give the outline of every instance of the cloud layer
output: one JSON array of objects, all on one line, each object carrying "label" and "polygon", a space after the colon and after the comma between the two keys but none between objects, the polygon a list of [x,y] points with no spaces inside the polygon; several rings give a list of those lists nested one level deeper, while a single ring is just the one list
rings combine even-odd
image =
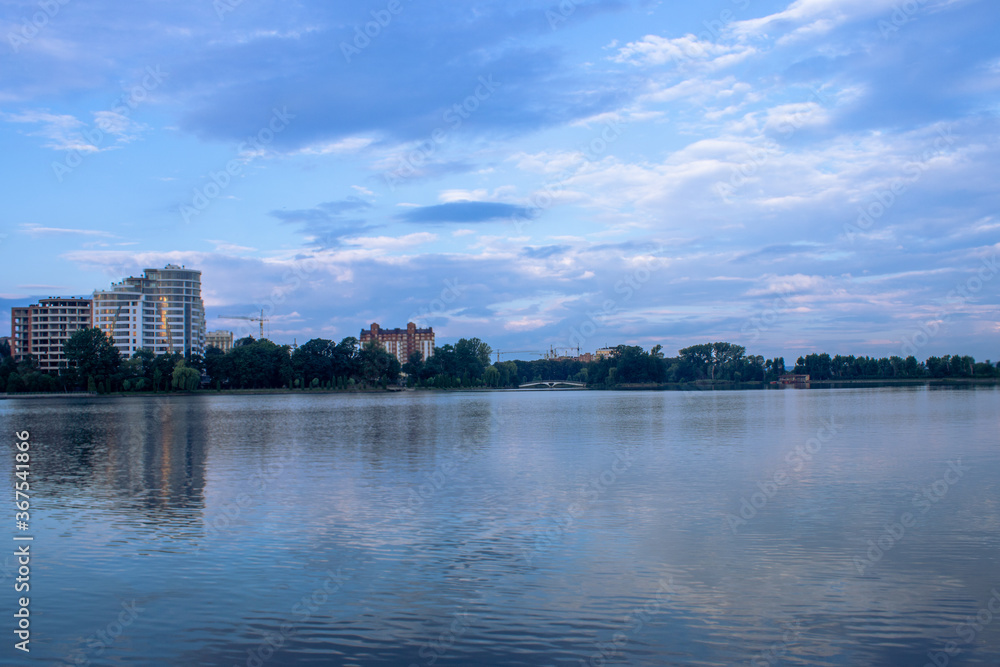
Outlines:
[{"label": "cloud layer", "polygon": [[[272,337],[282,341],[351,335],[372,321],[397,327],[412,319],[434,326],[443,340],[475,334],[507,350],[661,343],[669,350],[705,340],[731,340],[762,354],[791,357],[817,350],[861,354],[897,354],[921,332],[918,356],[959,352],[996,359],[1000,321],[994,264],[998,247],[997,136],[1000,84],[999,9],[985,0],[732,2],[694,8],[642,2],[538,3],[473,2],[454,7],[426,7],[403,0],[392,13],[386,3],[267,5],[241,3],[218,13],[211,3],[181,2],[157,9],[100,2],[62,10],[28,40],[17,31],[34,6],[8,5],[1,23],[13,66],[0,69],[0,128],[11,155],[1,175],[18,195],[3,216],[4,299],[30,301],[38,285],[62,285],[80,295],[141,269],[173,261],[203,269],[209,316],[269,308]],[[279,129],[270,123],[277,112],[289,118]]]}]

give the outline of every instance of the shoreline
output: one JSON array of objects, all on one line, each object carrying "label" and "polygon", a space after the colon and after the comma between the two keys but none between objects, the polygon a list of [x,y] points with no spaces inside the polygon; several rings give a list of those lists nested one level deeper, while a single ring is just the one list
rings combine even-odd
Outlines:
[{"label": "shoreline", "polygon": [[50,398],[110,398],[230,395],[341,395],[364,394],[399,394],[413,392],[482,392],[543,391],[547,392],[566,391],[635,391],[746,390],[825,389],[859,386],[986,386],[1000,384],[1000,378],[937,378],[909,379],[861,379],[813,381],[799,385],[780,385],[767,382],[714,382],[623,384],[612,387],[547,388],[503,388],[479,387],[442,389],[430,387],[384,389],[379,388],[343,390],[323,389],[202,389],[191,391],[161,392],[117,392],[102,394],[95,392],[68,392],[0,394],[0,400]]}]

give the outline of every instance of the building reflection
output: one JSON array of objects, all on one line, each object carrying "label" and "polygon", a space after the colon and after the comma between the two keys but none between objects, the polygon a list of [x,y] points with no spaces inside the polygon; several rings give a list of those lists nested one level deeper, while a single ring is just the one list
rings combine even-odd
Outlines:
[{"label": "building reflection", "polygon": [[47,483],[54,486],[50,496],[58,506],[60,495],[73,504],[88,497],[95,508],[105,507],[122,516],[164,526],[200,526],[200,516],[205,504],[205,474],[206,464],[205,411],[201,400],[175,398],[103,401],[84,410],[75,410],[71,417],[54,412],[36,431],[38,441],[46,444],[39,463]]}]

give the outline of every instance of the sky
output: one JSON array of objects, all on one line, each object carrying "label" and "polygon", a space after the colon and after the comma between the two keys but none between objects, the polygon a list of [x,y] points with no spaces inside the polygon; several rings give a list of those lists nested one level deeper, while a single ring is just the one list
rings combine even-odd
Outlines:
[{"label": "sky", "polygon": [[[383,327],[433,326],[439,345],[475,335],[513,358],[530,358],[552,347],[585,351],[618,344],[661,345],[669,356],[687,345],[719,340],[744,345],[750,354],[791,358],[814,352],[886,356],[961,354],[1000,360],[999,189],[1000,5],[990,0],[725,0],[686,3],[645,0],[415,2],[384,0],[343,3],[212,0],[129,3],[78,0],[0,1],[0,309],[51,296],[85,296],[129,275],[173,263],[201,270],[209,329],[256,332],[256,324],[219,318],[266,313],[268,337],[280,343],[354,336],[375,321]],[[10,335],[10,317],[0,319],[0,335]]]}]

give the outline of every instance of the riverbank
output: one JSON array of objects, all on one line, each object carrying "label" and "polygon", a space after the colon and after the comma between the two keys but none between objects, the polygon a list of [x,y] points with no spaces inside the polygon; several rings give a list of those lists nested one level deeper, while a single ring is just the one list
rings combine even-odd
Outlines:
[{"label": "riverbank", "polygon": [[620,384],[612,387],[560,388],[527,388],[523,389],[480,387],[442,389],[431,387],[404,388],[394,387],[357,388],[345,390],[323,389],[202,389],[191,391],[159,392],[117,392],[105,394],[94,392],[64,392],[0,394],[0,400],[13,399],[97,397],[111,398],[188,396],[197,395],[287,395],[294,394],[327,395],[375,394],[411,392],[499,392],[522,391],[578,391],[585,390],[608,391],[678,391],[790,389],[809,389],[842,388],[865,386],[875,387],[890,386],[942,386],[947,387],[1000,384],[1000,378],[953,378],[911,379],[863,379],[814,381],[797,385],[783,385],[764,382],[730,382],[642,383]]},{"label": "riverbank", "polygon": [[838,388],[865,386],[955,386],[978,385],[1000,385],[1000,378],[907,378],[905,379],[861,379],[813,381],[795,384],[784,384],[765,382],[741,382],[723,381],[719,382],[647,383],[620,384],[605,390],[707,390],[795,389]]}]

